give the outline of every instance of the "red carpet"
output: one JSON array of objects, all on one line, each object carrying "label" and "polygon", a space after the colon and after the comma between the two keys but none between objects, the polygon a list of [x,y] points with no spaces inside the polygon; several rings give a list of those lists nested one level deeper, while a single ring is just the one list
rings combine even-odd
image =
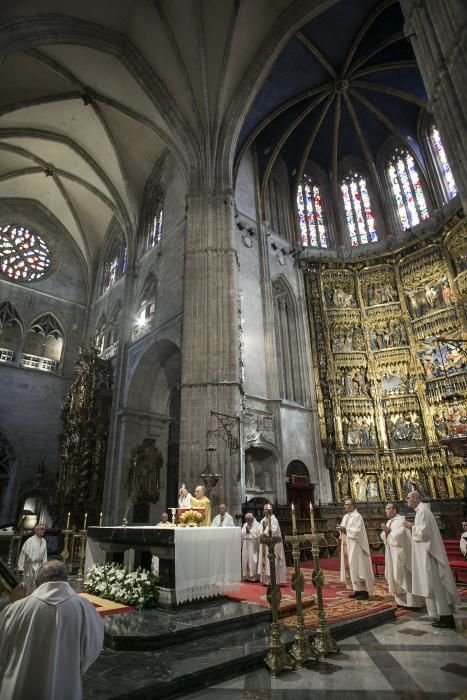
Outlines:
[{"label": "red carpet", "polygon": [[[384,610],[397,608],[393,596],[389,593],[385,579],[381,575],[375,578],[374,594],[371,600],[365,601],[359,601],[348,598],[350,591],[339,581],[340,573],[340,560],[336,557],[320,560],[320,564],[325,576],[325,586],[323,590],[323,597],[327,621],[331,624],[338,622],[367,616]],[[317,625],[317,612],[315,598],[315,589],[311,582],[312,561],[301,562],[302,572],[305,578],[305,588],[302,598],[304,610],[305,626],[314,629]],[[265,607],[269,607],[266,596],[267,588],[261,584],[248,582],[242,584],[238,593],[229,593],[227,597],[234,600],[240,600],[256,604]],[[281,604],[279,614],[284,625],[294,629],[296,624],[295,607],[295,595],[289,584],[281,587]],[[467,587],[458,587],[459,595],[463,598],[467,598]],[[293,573],[293,568],[289,567],[287,571],[289,582]],[[411,612],[398,609],[395,615],[404,614]]]}]

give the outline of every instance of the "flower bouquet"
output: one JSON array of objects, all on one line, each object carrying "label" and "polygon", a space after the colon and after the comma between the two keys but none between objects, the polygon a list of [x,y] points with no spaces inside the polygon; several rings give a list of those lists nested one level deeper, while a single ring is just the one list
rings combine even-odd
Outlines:
[{"label": "flower bouquet", "polygon": [[203,522],[204,518],[204,514],[199,510],[195,510],[191,509],[187,510],[179,515],[179,524],[183,526],[193,527],[197,527]]},{"label": "flower bouquet", "polygon": [[127,566],[114,563],[98,564],[90,568],[85,577],[83,584],[84,591],[115,602],[133,606],[138,609],[156,607],[159,596],[158,585],[159,581],[158,577],[153,575],[149,572],[140,568],[131,572]]}]

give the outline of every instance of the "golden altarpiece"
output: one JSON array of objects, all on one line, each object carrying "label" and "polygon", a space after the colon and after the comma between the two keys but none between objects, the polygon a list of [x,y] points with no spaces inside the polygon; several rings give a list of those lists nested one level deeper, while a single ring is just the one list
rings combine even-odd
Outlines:
[{"label": "golden altarpiece", "polygon": [[461,459],[447,454],[437,441],[448,435],[467,432],[467,379],[465,302],[467,298],[467,221],[456,216],[441,233],[388,254],[351,262],[324,261],[304,263],[308,307],[322,441],[328,453],[336,501],[352,496],[357,502],[376,502],[384,500],[400,500],[415,487],[428,499],[447,499],[463,496],[466,468]]},{"label": "golden altarpiece", "polygon": [[111,361],[100,358],[97,350],[80,347],[78,357],[75,364],[74,378],[62,409],[63,432],[60,437],[60,459],[54,508],[55,522],[64,524],[67,519],[67,513],[71,514],[71,523],[80,527],[86,513],[88,524],[98,524],[100,517],[105,470],[110,413],[112,400],[112,388],[113,374]]}]

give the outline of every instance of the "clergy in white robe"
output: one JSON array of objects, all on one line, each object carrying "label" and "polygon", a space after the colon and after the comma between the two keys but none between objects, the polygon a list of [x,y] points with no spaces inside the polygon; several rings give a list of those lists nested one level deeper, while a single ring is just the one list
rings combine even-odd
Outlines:
[{"label": "clergy in white robe", "polygon": [[416,608],[424,606],[424,598],[412,595],[411,591],[412,583],[412,544],[410,530],[404,527],[405,517],[397,512],[396,506],[392,503],[388,503],[385,508],[387,522],[381,525],[382,529],[381,538],[385,546],[385,577],[387,581],[389,592],[393,593],[397,604],[403,607]]},{"label": "clergy in white robe", "polygon": [[354,591],[349,597],[361,600],[366,600],[373,595],[374,577],[368,539],[363,518],[356,509],[352,499],[347,499],[344,504],[345,514],[341,523],[337,528],[340,532],[341,546],[341,558],[340,581],[345,583],[347,588]]},{"label": "clergy in white robe", "polygon": [[78,596],[68,583],[66,567],[61,561],[50,561],[39,570],[37,577],[37,588],[30,596],[7,606],[0,616],[0,697],[5,700],[80,700],[82,696],[81,676],[98,657],[102,648],[104,632],[103,622],[93,606],[85,598]]},{"label": "clergy in white robe", "polygon": [[462,524],[464,530],[461,536],[460,541],[460,549],[462,554],[466,559],[467,557],[467,523],[465,520]]},{"label": "clergy in white robe", "polygon": [[220,504],[219,509],[219,514],[215,516],[211,524],[211,527],[235,527],[235,524],[231,515],[227,513],[225,504]]},{"label": "clergy in white robe", "polygon": [[445,549],[436,520],[428,505],[422,502],[421,496],[416,490],[407,495],[407,505],[415,511],[415,522],[405,521],[405,526],[412,530],[412,593],[424,597],[429,617],[440,617],[437,621],[432,623],[434,627],[449,628],[455,629],[455,622],[453,616],[453,609],[460,601]]},{"label": "clergy in white robe", "polygon": [[[276,543],[274,550],[275,557],[276,584],[281,585],[287,583],[287,573],[285,555],[282,539]],[[272,506],[265,505],[263,512],[264,516],[260,523],[262,532],[261,534],[269,534],[269,519],[271,526],[271,535],[281,537],[281,530],[277,519],[272,512]],[[264,544],[260,543],[258,565],[258,572],[261,582],[266,585],[270,583],[270,567],[268,555],[268,547]]]},{"label": "clergy in white robe", "polygon": [[22,548],[19,556],[17,565],[18,569],[24,573],[24,580],[27,594],[30,594],[36,587],[36,576],[40,567],[47,562],[47,544],[44,535],[47,527],[44,524],[40,523],[35,526],[35,534],[31,537],[27,539]]},{"label": "clergy in white robe", "polygon": [[254,517],[252,513],[245,514],[245,522],[241,530],[242,552],[242,577],[250,581],[258,581],[258,564],[259,548],[260,544],[259,539],[263,531],[261,525]]}]

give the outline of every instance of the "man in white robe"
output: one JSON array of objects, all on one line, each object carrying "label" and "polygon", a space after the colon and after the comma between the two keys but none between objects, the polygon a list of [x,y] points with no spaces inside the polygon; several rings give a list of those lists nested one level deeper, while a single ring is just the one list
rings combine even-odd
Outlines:
[{"label": "man in white robe", "polygon": [[179,495],[178,504],[180,508],[191,508],[191,501],[192,497],[185,485],[186,484],[182,484],[182,486],[179,491]]},{"label": "man in white robe", "polygon": [[467,557],[467,521],[462,522],[463,532],[460,539],[460,549],[462,554],[466,559]]},{"label": "man in white robe", "polygon": [[340,581],[345,583],[347,588],[354,591],[349,597],[361,600],[366,600],[373,595],[374,579],[371,557],[367,535],[363,518],[356,508],[352,499],[347,499],[344,504],[345,514],[341,523],[337,528],[340,532],[341,544],[341,560]]},{"label": "man in white robe", "polygon": [[249,581],[258,581],[258,562],[259,548],[260,544],[259,539],[262,533],[262,528],[260,524],[254,517],[252,513],[245,514],[245,522],[241,530],[242,552],[242,577]]},{"label": "man in white robe", "polygon": [[[282,539],[276,543],[274,548],[275,556],[276,585],[287,584],[287,573],[285,555]],[[280,527],[271,505],[265,504],[263,511],[264,516],[260,524],[262,530],[261,534],[270,535],[269,529],[270,529],[273,536],[281,537],[281,532]],[[267,586],[270,582],[270,568],[268,554],[268,547],[264,544],[260,543],[258,563],[258,572],[261,582]],[[269,528],[269,520],[272,527]]]},{"label": "man in white robe", "polygon": [[211,524],[211,527],[235,527],[235,524],[231,515],[227,513],[226,506],[225,504],[220,504],[219,509],[219,514],[215,516]]},{"label": "man in white robe", "polygon": [[102,648],[104,633],[103,621],[94,608],[86,599],[76,594],[67,581],[66,564],[53,560],[42,566],[37,575],[37,589],[29,596],[7,606],[0,616],[0,697],[5,700],[78,700],[82,697],[81,676],[98,657]]},{"label": "man in white robe", "polygon": [[421,496],[417,491],[413,491],[407,495],[407,506],[415,511],[415,522],[405,521],[405,527],[412,530],[412,593],[424,597],[429,617],[440,618],[432,624],[434,627],[456,629],[453,615],[454,606],[460,603],[456,587],[440,532],[434,516],[427,504],[423,503]]},{"label": "man in white robe", "polygon": [[412,544],[410,530],[404,527],[405,517],[399,514],[396,507],[393,503],[387,503],[385,511],[387,522],[381,524],[382,532],[380,536],[385,546],[385,577],[388,583],[389,592],[393,593],[398,607],[419,608],[424,606],[424,598],[417,596],[413,596],[411,592],[412,580]]},{"label": "man in white robe", "polygon": [[36,587],[36,575],[40,567],[47,562],[47,545],[44,536],[46,529],[44,524],[40,523],[35,526],[35,534],[26,540],[21,550],[18,560],[17,568],[24,573],[24,580],[26,588],[26,592],[28,595],[34,591]]}]

